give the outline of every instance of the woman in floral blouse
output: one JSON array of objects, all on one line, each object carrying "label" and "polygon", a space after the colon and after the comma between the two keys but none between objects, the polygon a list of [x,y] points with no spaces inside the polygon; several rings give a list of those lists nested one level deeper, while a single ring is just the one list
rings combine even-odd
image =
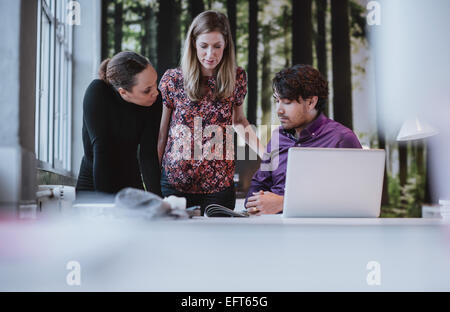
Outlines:
[{"label": "woman in floral blouse", "polygon": [[158,142],[158,154],[162,169],[161,188],[163,196],[173,195],[187,198],[187,207],[195,205],[202,206],[202,215],[206,206],[213,203],[235,209],[235,193],[233,180],[235,168],[232,126],[261,157],[264,150],[253,129],[246,128],[247,138],[243,129],[250,125],[244,114],[242,105],[247,91],[246,75],[244,70],[235,64],[234,46],[227,17],[221,13],[213,11],[205,11],[194,19],[187,34],[180,68],[167,70],[161,79],[159,87],[163,101],[163,111]]}]

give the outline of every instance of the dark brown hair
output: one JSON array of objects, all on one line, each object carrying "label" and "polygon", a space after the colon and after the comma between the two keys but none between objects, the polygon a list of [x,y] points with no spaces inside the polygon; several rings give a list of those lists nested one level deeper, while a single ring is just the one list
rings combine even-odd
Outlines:
[{"label": "dark brown hair", "polygon": [[280,99],[285,99],[298,101],[300,96],[305,100],[314,96],[318,96],[318,101],[316,105],[316,110],[320,113],[324,110],[328,97],[328,82],[323,77],[318,70],[309,65],[298,64],[288,68],[284,69],[277,73],[273,79],[272,84],[273,91],[278,95]]},{"label": "dark brown hair", "polygon": [[136,78],[135,76],[151,65],[150,61],[145,57],[137,53],[129,51],[123,51],[125,52],[120,52],[112,57],[107,59],[102,62],[99,68],[99,78],[112,86],[116,89],[122,88],[130,92],[132,88],[136,83]]}]

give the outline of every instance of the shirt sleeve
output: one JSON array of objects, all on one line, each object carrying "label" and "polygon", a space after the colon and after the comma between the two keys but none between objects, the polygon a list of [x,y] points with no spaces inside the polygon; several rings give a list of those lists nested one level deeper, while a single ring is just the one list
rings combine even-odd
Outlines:
[{"label": "shirt sleeve", "polygon": [[362,147],[357,137],[352,131],[345,132],[341,139],[338,143],[338,148],[362,148]]},{"label": "shirt sleeve", "polygon": [[94,80],[89,86],[86,91],[83,102],[83,116],[88,133],[93,152],[93,177],[94,189],[97,191],[110,193],[114,192],[113,169],[112,171],[111,157],[113,150],[113,145],[110,137],[108,133],[108,118],[104,118],[107,111],[105,100],[105,95],[108,91],[108,87],[102,80]]},{"label": "shirt sleeve", "polygon": [[[273,184],[272,177],[272,171],[268,170],[261,170],[261,166],[252,178],[250,187],[245,200],[244,207],[247,203],[249,197],[254,195],[252,194],[259,191],[270,191]],[[270,162],[271,160],[269,150],[270,145],[270,141],[267,146],[265,155],[268,155],[267,159],[262,159],[261,163],[270,166]]]},{"label": "shirt sleeve", "polygon": [[144,129],[144,132],[141,137],[140,146],[140,153],[139,158],[141,171],[146,190],[158,195],[162,197],[160,183],[160,179],[161,175],[157,151],[157,143],[162,110],[162,105],[161,100],[159,97],[158,100],[153,104],[148,121]]},{"label": "shirt sleeve", "polygon": [[254,175],[251,181],[251,184],[248,192],[246,197],[244,206],[246,205],[249,197],[253,196],[253,194],[262,190],[263,191],[270,191],[270,187],[272,183],[272,181],[271,172],[267,171],[261,171],[259,168],[258,170]]},{"label": "shirt sleeve", "polygon": [[174,75],[172,69],[168,69],[164,74],[159,84],[159,89],[162,97],[162,101],[163,105],[164,105],[170,109],[174,109],[174,101],[173,101],[175,93]]},{"label": "shirt sleeve", "polygon": [[247,93],[247,80],[246,71],[239,67],[237,68],[236,77],[236,86],[234,92],[234,102],[233,100],[234,105],[239,106],[243,104],[245,97]]}]

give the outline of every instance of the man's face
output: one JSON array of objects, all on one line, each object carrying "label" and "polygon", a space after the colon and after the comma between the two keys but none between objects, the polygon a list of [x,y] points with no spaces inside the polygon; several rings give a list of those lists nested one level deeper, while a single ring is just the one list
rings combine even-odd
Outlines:
[{"label": "man's face", "polygon": [[278,117],[283,128],[286,130],[301,128],[313,120],[316,114],[315,105],[312,105],[314,100],[314,98],[303,100],[300,96],[298,100],[281,99],[274,95],[277,104],[276,105]]}]

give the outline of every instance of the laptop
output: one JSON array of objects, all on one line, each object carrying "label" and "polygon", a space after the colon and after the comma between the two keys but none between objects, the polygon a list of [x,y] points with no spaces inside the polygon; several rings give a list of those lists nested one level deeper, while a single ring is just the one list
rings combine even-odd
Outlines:
[{"label": "laptop", "polygon": [[381,201],[385,160],[385,151],[376,149],[308,148],[300,148],[294,147],[289,149],[288,156],[283,212],[283,217],[317,217],[374,218],[379,217]]}]

